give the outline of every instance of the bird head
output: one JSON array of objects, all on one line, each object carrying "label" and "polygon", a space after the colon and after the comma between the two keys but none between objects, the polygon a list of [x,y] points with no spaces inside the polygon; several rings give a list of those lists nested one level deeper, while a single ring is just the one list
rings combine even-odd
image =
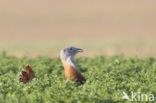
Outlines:
[{"label": "bird head", "polygon": [[67,47],[66,47],[61,50],[60,55],[61,59],[65,60],[70,57],[74,57],[77,53],[82,52],[84,51],[82,49],[71,46]]}]

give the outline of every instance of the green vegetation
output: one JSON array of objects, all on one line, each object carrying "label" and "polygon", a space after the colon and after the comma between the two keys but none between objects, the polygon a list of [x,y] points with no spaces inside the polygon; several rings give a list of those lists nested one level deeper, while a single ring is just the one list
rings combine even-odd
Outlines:
[{"label": "green vegetation", "polygon": [[[81,57],[76,59],[76,63],[82,72],[82,74],[86,77],[87,81],[84,85],[79,85],[73,82],[65,82],[64,77],[64,71],[60,59],[56,58],[52,59],[48,57],[39,57],[31,59],[24,57],[19,59],[15,57],[7,56],[4,53],[0,55],[0,102],[3,103],[51,103],[59,102],[60,103],[100,103],[98,102],[107,103],[129,103],[129,100],[122,100],[123,91],[130,95],[132,91],[137,92],[148,94],[156,94],[156,58],[144,58],[140,59],[136,57],[126,57],[122,55],[118,56],[106,57],[102,56],[89,58],[85,58]],[[26,84],[19,82],[19,77],[17,74],[28,64],[30,64],[35,73],[36,78]]]}]

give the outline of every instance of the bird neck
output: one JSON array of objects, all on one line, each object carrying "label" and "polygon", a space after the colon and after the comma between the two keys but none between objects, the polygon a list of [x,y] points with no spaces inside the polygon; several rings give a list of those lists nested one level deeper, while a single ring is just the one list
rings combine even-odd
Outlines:
[{"label": "bird neck", "polygon": [[71,56],[65,59],[67,60],[64,61],[63,59],[63,64],[65,61],[68,65],[74,68],[79,71],[79,70],[74,60],[74,57]]}]

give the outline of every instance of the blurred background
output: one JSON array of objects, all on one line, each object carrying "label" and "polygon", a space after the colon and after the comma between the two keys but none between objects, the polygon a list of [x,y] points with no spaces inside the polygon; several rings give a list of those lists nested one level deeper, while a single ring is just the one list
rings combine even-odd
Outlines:
[{"label": "blurred background", "polygon": [[60,49],[66,46],[71,45],[85,49],[84,53],[79,54],[83,56],[106,55],[110,56],[123,53],[128,56],[137,56],[141,57],[148,56],[156,56],[156,0],[63,0],[10,0],[1,0],[0,3],[0,51],[6,51],[8,55],[13,55],[19,57],[25,56],[30,57],[43,56],[58,57]]}]

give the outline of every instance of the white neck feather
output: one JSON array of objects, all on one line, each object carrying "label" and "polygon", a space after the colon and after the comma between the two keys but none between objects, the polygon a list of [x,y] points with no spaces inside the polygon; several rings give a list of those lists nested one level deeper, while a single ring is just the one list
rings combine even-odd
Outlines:
[{"label": "white neck feather", "polygon": [[79,71],[79,69],[76,64],[74,60],[74,57],[68,57],[66,60],[66,62],[77,70]]}]

